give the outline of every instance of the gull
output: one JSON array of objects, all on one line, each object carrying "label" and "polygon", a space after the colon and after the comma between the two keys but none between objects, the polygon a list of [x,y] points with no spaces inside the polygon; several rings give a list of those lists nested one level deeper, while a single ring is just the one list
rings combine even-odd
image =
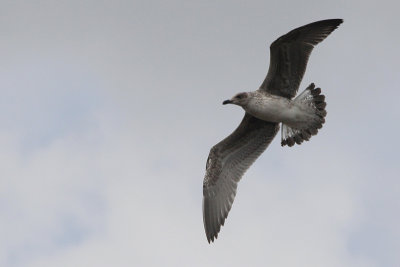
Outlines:
[{"label": "gull", "polygon": [[321,90],[312,83],[300,94],[294,99],[305,71],[309,57],[315,45],[322,41],[342,23],[343,19],[329,19],[311,23],[293,30],[282,36],[273,42],[270,47],[270,66],[266,77],[259,89],[255,91],[238,93],[229,100],[225,100],[223,104],[232,104],[240,106],[245,110],[245,115],[240,124],[233,133],[211,148],[206,165],[206,172],[203,184],[203,219],[206,236],[209,243],[217,238],[232,206],[236,193],[238,183],[245,172],[264,151],[271,142],[279,130],[279,124],[282,123],[281,140],[281,145],[290,147],[308,140],[315,135],[325,122],[326,110],[325,96],[321,94]]}]

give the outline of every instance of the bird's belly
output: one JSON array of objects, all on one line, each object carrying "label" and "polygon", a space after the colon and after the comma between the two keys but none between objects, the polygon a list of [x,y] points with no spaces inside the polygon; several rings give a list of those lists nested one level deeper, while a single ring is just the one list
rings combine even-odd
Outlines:
[{"label": "bird's belly", "polygon": [[281,98],[283,99],[270,99],[250,105],[245,109],[248,113],[257,118],[265,121],[276,122],[285,122],[293,120],[293,115],[292,106],[290,100]]}]

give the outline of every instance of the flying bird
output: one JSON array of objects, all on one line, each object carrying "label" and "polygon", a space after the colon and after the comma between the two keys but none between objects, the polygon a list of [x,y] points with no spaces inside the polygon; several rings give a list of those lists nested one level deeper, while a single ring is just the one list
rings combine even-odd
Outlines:
[{"label": "flying bird", "polygon": [[325,96],[321,94],[321,90],[312,83],[300,94],[294,99],[306,69],[308,59],[314,46],[322,41],[342,23],[343,19],[330,19],[315,22],[295,29],[282,36],[273,42],[270,47],[270,66],[266,77],[259,89],[255,91],[238,93],[229,100],[225,100],[223,104],[235,104],[245,109],[245,114],[240,124],[233,133],[211,148],[206,165],[206,172],[203,184],[203,221],[208,242],[213,241],[217,238],[221,227],[224,223],[230,210],[235,197],[238,183],[245,172],[251,165],[263,152],[271,142],[279,130],[279,124],[282,123],[281,140],[281,145],[290,147],[308,140],[315,135],[325,122],[326,110]]}]

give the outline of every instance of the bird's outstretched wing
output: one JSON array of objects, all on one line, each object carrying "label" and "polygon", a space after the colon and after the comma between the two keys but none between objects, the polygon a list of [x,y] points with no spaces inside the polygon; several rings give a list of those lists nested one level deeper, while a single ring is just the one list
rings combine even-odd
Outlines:
[{"label": "bird's outstretched wing", "polygon": [[267,147],[275,136],[279,129],[279,124],[260,120],[246,113],[242,121],[238,127],[234,132],[219,143],[214,146],[210,151],[206,166],[206,172],[203,184],[203,218],[205,230],[208,242],[213,241],[217,236],[230,210],[236,194],[237,184],[245,172]]},{"label": "bird's outstretched wing", "polygon": [[272,43],[270,47],[270,66],[266,77],[259,90],[264,90],[272,94],[289,98],[293,98],[295,96],[305,71],[309,57],[314,46],[322,41],[344,21],[341,19],[330,19],[315,22],[295,29],[282,36]]}]

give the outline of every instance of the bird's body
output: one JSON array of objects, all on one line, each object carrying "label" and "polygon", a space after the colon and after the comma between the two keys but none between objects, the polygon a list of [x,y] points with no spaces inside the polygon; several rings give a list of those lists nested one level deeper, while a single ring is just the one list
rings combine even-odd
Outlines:
[{"label": "bird's body", "polygon": [[255,91],[248,94],[250,99],[248,104],[242,107],[244,110],[253,116],[264,121],[277,122],[289,121],[293,116],[292,110],[293,104],[291,100],[280,96],[274,95],[268,93],[264,93],[259,91]]},{"label": "bird's body", "polygon": [[211,148],[206,166],[206,172],[203,184],[203,220],[207,238],[209,242],[217,238],[221,227],[224,223],[234,200],[238,183],[245,172],[251,165],[265,150],[278,132],[280,123],[282,123],[282,137],[281,144],[291,146],[307,141],[316,134],[325,122],[326,110],[325,96],[321,94],[321,89],[311,84],[300,94],[294,99],[305,71],[309,57],[314,46],[323,40],[344,21],[340,19],[330,19],[316,22],[297,28],[282,36],[272,43],[270,47],[270,65],[267,76],[257,91],[239,93],[229,100],[225,100],[222,104],[234,104],[242,107],[245,111],[245,115],[241,123],[233,133]]},{"label": "bird's body", "polygon": [[249,93],[250,100],[246,106],[242,106],[243,109],[251,115],[261,120],[266,121],[279,123],[283,123],[293,128],[302,129],[306,128],[308,124],[315,116],[314,110],[309,106],[284,97],[262,92],[258,91]]}]

